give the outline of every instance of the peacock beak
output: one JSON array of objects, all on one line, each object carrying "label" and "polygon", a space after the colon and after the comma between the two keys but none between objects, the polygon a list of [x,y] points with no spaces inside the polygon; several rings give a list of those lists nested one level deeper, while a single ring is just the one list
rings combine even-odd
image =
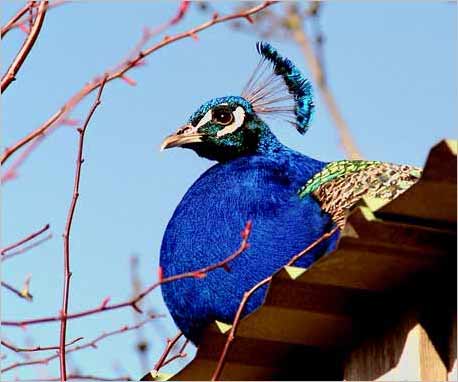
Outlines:
[{"label": "peacock beak", "polygon": [[188,144],[202,142],[203,134],[197,132],[195,127],[191,125],[186,125],[182,127],[175,133],[166,137],[160,146],[160,150],[162,151],[169,148],[178,147]]}]

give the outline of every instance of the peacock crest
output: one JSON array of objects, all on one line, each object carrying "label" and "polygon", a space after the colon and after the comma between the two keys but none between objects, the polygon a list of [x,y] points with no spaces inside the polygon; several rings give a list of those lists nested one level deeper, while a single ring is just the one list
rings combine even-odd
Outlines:
[{"label": "peacock crest", "polygon": [[254,111],[258,114],[265,114],[266,116],[279,117],[284,119],[295,127],[299,133],[304,134],[308,130],[314,109],[312,90],[310,82],[303,76],[295,65],[287,58],[280,55],[276,49],[267,42],[258,42],[256,46],[258,52],[262,57],[260,61],[242,92],[242,97],[246,99],[252,106]]}]

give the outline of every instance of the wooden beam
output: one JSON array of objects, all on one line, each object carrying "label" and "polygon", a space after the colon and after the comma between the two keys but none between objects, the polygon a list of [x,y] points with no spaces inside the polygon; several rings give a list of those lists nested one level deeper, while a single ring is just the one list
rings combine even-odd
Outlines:
[{"label": "wooden beam", "polygon": [[[439,381],[456,380],[453,374],[453,361],[456,365],[456,314],[453,318],[436,321],[433,325],[440,324],[441,328],[433,328],[429,322],[426,327],[418,320],[419,314],[410,312],[381,332],[376,333],[364,339],[364,341],[353,349],[344,363],[344,379],[350,381],[368,380],[383,381]],[[448,349],[439,349],[440,342],[449,343]],[[448,314],[445,310],[443,313],[439,311],[435,314]],[[444,322],[449,322],[448,328],[444,326]],[[449,338],[441,338],[436,337],[446,337],[448,334]],[[450,353],[444,355],[444,351]]]}]

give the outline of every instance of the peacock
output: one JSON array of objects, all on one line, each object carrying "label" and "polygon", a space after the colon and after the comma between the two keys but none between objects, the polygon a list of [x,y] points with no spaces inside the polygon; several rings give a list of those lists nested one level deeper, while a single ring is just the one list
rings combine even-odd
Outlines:
[{"label": "peacock", "polygon": [[[419,179],[422,170],[416,167],[366,160],[342,160],[326,163],[290,149],[279,141],[263,118],[280,117],[286,125],[292,125],[301,135],[308,131],[314,108],[311,84],[291,61],[266,42],[258,42],[256,46],[261,59],[240,96],[227,96],[213,99],[200,106],[191,116],[186,124],[164,140],[160,149],[176,147],[191,149],[201,157],[218,162],[200,176],[185,194],[167,225],[160,250],[160,264],[164,277],[191,271],[222,261],[238,248],[240,241],[239,233],[247,221],[252,221],[250,247],[226,267],[209,272],[204,278],[186,278],[162,285],[163,298],[177,326],[189,340],[198,346],[204,328],[214,320],[231,323],[245,291],[284,266],[295,255],[335,227],[339,228],[334,234],[300,259],[295,265],[306,268],[335,247],[348,212],[364,195],[393,200]],[[257,290],[248,301],[243,314],[247,315],[262,305],[267,290],[267,286]]]}]

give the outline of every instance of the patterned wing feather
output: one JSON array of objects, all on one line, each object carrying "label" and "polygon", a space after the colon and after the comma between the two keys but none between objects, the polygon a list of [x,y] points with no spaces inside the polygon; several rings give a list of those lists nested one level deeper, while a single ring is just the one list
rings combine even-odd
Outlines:
[{"label": "patterned wing feather", "polygon": [[402,193],[415,183],[421,175],[421,169],[406,165],[399,165],[375,161],[353,160],[343,160],[329,163],[325,168],[310,179],[298,192],[301,199],[310,193],[319,201],[323,210],[331,215],[334,222],[342,228],[345,222],[346,212],[350,209],[364,196],[375,197],[387,200],[392,200]]}]

